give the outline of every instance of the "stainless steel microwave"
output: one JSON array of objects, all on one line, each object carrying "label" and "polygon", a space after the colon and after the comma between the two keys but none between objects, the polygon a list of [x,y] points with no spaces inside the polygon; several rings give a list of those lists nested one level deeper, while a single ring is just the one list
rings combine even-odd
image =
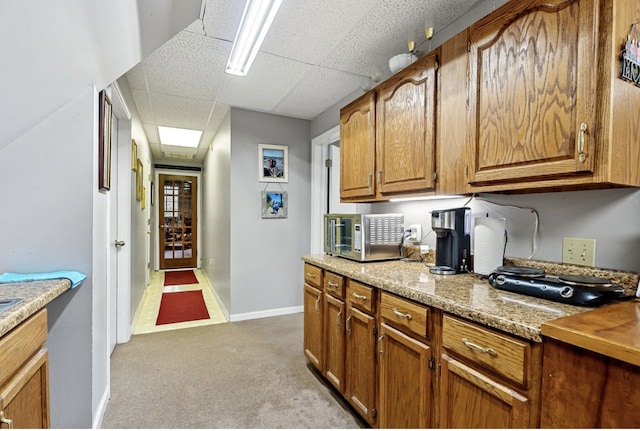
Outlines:
[{"label": "stainless steel microwave", "polygon": [[402,257],[401,245],[404,229],[404,216],[400,214],[324,214],[324,250],[326,254],[337,256],[359,261],[369,261],[397,259]]}]

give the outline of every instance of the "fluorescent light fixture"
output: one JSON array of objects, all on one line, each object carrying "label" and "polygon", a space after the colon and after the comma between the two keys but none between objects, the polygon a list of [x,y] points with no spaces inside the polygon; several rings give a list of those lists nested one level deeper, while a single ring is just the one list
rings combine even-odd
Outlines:
[{"label": "fluorescent light fixture", "polygon": [[160,137],[161,145],[165,145],[182,147],[197,148],[203,131],[196,130],[177,128],[162,126],[158,126],[158,132]]},{"label": "fluorescent light fixture", "polygon": [[234,40],[230,56],[227,63],[225,71],[226,73],[239,76],[246,76],[253,62],[283,0],[247,0],[240,24]]},{"label": "fluorescent light fixture", "polygon": [[399,198],[393,198],[388,201],[393,202],[399,202],[416,201],[439,200],[459,198],[463,198],[467,196],[459,195],[436,195],[434,196],[415,197]]}]

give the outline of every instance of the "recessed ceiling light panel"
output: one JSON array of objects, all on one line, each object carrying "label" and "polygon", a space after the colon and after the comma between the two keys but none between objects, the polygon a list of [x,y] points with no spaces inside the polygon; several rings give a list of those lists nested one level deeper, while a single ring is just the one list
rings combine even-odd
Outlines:
[{"label": "recessed ceiling light panel", "polygon": [[158,130],[161,145],[168,146],[173,146],[193,148],[197,148],[199,144],[202,133],[203,131],[162,126],[158,126]]}]

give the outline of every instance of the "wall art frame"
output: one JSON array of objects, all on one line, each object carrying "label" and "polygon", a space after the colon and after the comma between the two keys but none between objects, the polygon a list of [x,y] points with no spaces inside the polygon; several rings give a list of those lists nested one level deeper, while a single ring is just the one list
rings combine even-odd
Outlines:
[{"label": "wall art frame", "polygon": [[137,167],[137,144],[135,140],[136,139],[132,139],[131,156],[131,167],[132,171],[136,171]]},{"label": "wall art frame", "polygon": [[262,219],[281,218],[288,218],[288,193],[285,191],[269,191],[265,190],[261,192]]},{"label": "wall art frame", "polygon": [[288,147],[284,145],[260,144],[258,146],[258,173],[260,182],[288,182]]},{"label": "wall art frame", "polygon": [[143,165],[139,158],[138,160],[137,158],[136,171],[136,198],[137,202],[142,200],[143,190]]},{"label": "wall art frame", "polygon": [[112,105],[104,89],[99,92],[99,109],[98,142],[99,149],[98,186],[100,191],[106,191],[110,190],[111,171],[111,138],[112,116]]}]

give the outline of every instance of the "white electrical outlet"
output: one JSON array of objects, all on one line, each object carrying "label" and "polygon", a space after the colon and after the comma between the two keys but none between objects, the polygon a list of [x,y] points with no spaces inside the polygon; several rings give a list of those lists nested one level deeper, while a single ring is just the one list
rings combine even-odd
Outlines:
[{"label": "white electrical outlet", "polygon": [[422,238],[421,231],[421,225],[417,224],[413,224],[409,226],[410,232],[409,239],[414,242],[420,242]]},{"label": "white electrical outlet", "polygon": [[595,266],[595,255],[596,239],[568,238],[563,238],[563,248],[562,259],[563,263],[567,263],[588,266]]}]

